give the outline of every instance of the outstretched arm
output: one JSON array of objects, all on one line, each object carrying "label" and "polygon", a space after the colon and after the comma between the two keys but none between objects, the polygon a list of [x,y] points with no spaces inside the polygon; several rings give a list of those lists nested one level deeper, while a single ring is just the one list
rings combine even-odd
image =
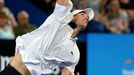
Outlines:
[{"label": "outstretched arm", "polygon": [[68,0],[57,0],[57,3],[60,5],[67,6],[68,2]]}]

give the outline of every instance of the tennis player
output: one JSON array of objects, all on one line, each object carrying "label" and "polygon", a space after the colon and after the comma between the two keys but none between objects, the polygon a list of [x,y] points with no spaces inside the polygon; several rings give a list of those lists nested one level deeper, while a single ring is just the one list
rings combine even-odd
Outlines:
[{"label": "tennis player", "polygon": [[[76,43],[77,37],[76,37],[78,33],[86,28],[88,24],[88,20],[89,21],[94,17],[94,13],[92,9],[90,8],[89,8],[82,10],[75,10],[72,12],[71,12],[73,5],[71,1],[72,0],[57,0],[54,11],[39,28],[29,33],[17,37],[16,42],[16,51],[15,55],[12,59],[9,64],[1,73],[1,75],[47,75],[56,74],[58,75],[60,71],[61,73],[61,75],[74,75],[75,66],[76,66],[79,60],[80,56],[79,50]],[[74,29],[69,26],[71,25],[67,25],[71,22],[73,22],[75,26],[75,28]]]}]

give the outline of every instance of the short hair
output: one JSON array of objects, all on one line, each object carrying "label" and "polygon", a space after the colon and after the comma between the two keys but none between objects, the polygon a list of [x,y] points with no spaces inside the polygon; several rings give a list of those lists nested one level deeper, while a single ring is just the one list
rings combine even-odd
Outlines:
[{"label": "short hair", "polygon": [[29,17],[29,15],[26,11],[22,10],[24,11],[20,11],[17,16],[18,18],[22,15],[24,15],[28,17]]}]

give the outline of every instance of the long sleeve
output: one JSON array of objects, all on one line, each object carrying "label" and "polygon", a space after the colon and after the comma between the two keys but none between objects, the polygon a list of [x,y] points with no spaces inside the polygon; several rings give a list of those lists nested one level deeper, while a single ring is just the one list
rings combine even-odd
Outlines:
[{"label": "long sleeve", "polygon": [[71,0],[68,0],[68,2],[67,6],[59,5],[57,2],[53,13],[54,14],[56,19],[63,24],[64,23],[68,23],[72,20],[73,16],[71,13],[72,7],[73,9],[73,4]]}]

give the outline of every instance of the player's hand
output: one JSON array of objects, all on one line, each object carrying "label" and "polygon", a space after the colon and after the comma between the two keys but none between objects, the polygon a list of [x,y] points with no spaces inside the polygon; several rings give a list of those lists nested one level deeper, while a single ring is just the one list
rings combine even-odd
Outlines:
[{"label": "player's hand", "polygon": [[78,73],[77,71],[76,75],[80,75],[79,71]]}]

